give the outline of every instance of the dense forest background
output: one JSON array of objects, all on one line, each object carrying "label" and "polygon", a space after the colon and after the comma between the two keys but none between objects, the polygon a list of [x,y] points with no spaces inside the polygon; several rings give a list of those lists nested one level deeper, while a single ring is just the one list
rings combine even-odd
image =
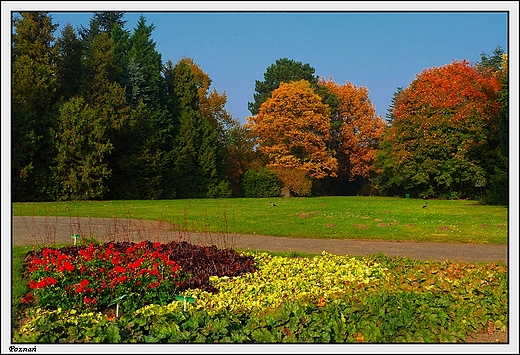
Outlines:
[{"label": "dense forest background", "polygon": [[212,80],[192,58],[181,58],[175,63],[163,60],[150,36],[154,29],[142,15],[133,31],[125,29],[124,12],[95,12],[87,28],[74,29],[67,24],[56,37],[57,26],[46,12],[23,12],[13,16],[12,56],[11,175],[12,201],[45,201],[66,200],[210,198],[238,196],[252,197],[368,194],[428,198],[470,198],[493,204],[507,204],[509,199],[508,176],[509,107],[507,54],[498,46],[490,56],[482,53],[480,62],[455,61],[442,67],[423,70],[407,88],[397,88],[385,118],[378,115],[368,97],[369,89],[349,83],[340,84],[316,75],[313,66],[282,57],[267,68],[263,80],[256,80],[254,100],[247,105],[251,114],[243,125],[225,110],[226,94],[211,88]]}]

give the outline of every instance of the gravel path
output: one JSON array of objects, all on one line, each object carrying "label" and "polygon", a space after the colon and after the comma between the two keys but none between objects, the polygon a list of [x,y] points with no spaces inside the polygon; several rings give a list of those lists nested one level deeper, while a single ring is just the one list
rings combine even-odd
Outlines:
[{"label": "gravel path", "polygon": [[180,231],[178,227],[165,222],[144,220],[101,218],[57,217],[27,217],[13,216],[12,221],[12,245],[52,245],[56,243],[73,243],[72,234],[78,234],[83,237],[88,236],[95,236],[97,240],[104,242],[111,241],[131,241],[136,242],[144,240],[157,241],[164,243],[171,241],[185,241],[200,245],[217,245],[218,247],[283,252],[320,253],[324,251],[338,255],[366,256],[380,252],[390,256],[401,256],[420,260],[443,261],[447,260],[465,262],[499,262],[508,263],[508,245],[414,242],[397,242],[362,240],[326,239],[317,239],[282,237],[258,235],[239,235],[216,233],[199,233]]}]

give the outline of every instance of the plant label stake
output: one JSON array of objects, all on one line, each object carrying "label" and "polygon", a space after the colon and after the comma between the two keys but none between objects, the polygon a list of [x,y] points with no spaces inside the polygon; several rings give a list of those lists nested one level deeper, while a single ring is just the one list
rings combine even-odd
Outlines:
[{"label": "plant label stake", "polygon": [[77,239],[81,238],[80,237],[80,235],[78,234],[73,234],[72,233],[71,238],[74,239],[74,246],[76,246],[76,243]]},{"label": "plant label stake", "polygon": [[181,301],[183,301],[183,310],[186,311],[186,302],[194,303],[195,301],[196,300],[192,297],[186,296],[175,296],[175,299]]},{"label": "plant label stake", "polygon": [[119,303],[118,301],[122,300],[122,299],[128,295],[129,294],[125,294],[121,296],[116,299],[109,304],[109,306],[113,305],[115,302],[116,306],[116,318],[118,317],[119,313]]}]

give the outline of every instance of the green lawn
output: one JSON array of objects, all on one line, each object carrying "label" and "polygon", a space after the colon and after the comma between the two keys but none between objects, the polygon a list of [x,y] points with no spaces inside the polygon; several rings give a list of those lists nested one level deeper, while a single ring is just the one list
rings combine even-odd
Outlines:
[{"label": "green lawn", "polygon": [[[428,208],[422,208],[425,200],[382,197],[363,197],[352,196],[344,197],[249,199],[243,198],[221,199],[153,200],[118,201],[55,202],[45,203],[12,203],[13,216],[49,216],[127,218],[161,220],[175,223],[179,228],[194,231],[218,232],[317,238],[355,238],[379,240],[414,240],[419,241],[489,243],[506,244],[508,236],[508,209],[503,206],[491,206],[479,205],[476,201],[462,200],[428,200]],[[271,206],[270,201],[274,202],[277,206]]]}]

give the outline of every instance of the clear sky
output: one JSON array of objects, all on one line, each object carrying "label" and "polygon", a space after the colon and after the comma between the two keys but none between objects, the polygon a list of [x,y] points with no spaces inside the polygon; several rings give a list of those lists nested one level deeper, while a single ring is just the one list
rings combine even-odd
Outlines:
[{"label": "clear sky", "polygon": [[[264,7],[264,11],[257,12],[236,7],[224,12],[210,12],[202,5],[194,9],[202,12],[168,12],[172,8],[161,3],[156,7],[152,4],[136,10],[133,2],[129,7],[119,3],[113,10],[128,11],[123,18],[128,21],[124,28],[133,31],[139,17],[144,16],[147,24],[156,26],[151,36],[164,63],[170,59],[174,64],[184,56],[192,58],[212,79],[214,88],[220,93],[226,92],[228,97],[226,108],[233,116],[243,122],[250,114],[247,102],[252,102],[256,80],[262,80],[267,67],[284,57],[313,66],[317,76],[330,77],[339,84],[348,82],[368,88],[370,98],[378,114],[385,116],[397,87],[405,87],[424,69],[447,64],[457,60],[479,61],[482,52],[490,56],[498,45],[508,53],[508,13],[495,6],[489,6],[486,12],[454,12],[446,7],[427,12],[419,7],[412,8],[392,7],[396,12],[376,6],[369,2],[363,7],[312,7],[325,10],[305,12],[306,7],[294,3],[290,6]],[[81,26],[87,27],[93,12],[55,12],[50,10],[54,23],[62,25],[69,23],[75,28]],[[99,11],[110,10],[98,5]]]}]

